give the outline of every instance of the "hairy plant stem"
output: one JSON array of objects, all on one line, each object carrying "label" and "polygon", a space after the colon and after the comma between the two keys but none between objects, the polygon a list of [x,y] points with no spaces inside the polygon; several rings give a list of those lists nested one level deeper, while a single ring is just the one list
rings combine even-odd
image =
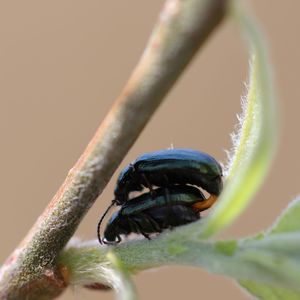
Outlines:
[{"label": "hairy plant stem", "polygon": [[59,253],[71,237],[83,217],[102,191],[123,158],[163,99],[198,49],[225,15],[227,0],[169,0],[165,4],[157,24],[142,57],[125,87],[75,166],[70,171],[66,179],[48,206],[22,242],[10,256],[2,267],[0,273],[0,299],[51,299],[60,294],[68,284],[67,273],[63,266],[57,265],[57,258]]}]

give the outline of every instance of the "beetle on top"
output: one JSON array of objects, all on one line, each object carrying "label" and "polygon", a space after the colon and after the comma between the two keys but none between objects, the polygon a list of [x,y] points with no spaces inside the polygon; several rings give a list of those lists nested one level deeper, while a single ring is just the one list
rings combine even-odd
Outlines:
[{"label": "beetle on top", "polygon": [[222,169],[219,163],[213,157],[206,153],[195,150],[175,148],[176,149],[167,149],[144,154],[140,156],[133,162],[126,166],[120,174],[117,181],[116,187],[114,192],[116,204],[121,205],[128,200],[129,193],[133,191],[140,191],[145,187],[151,190],[152,186],[165,187],[175,184],[188,184],[195,185],[205,190],[209,193],[218,196],[223,188],[222,179]]}]

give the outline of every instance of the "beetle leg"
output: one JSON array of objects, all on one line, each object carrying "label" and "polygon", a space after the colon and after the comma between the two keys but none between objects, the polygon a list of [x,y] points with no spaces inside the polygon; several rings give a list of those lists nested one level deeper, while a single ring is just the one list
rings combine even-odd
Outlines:
[{"label": "beetle leg", "polygon": [[170,193],[168,187],[172,186],[171,185],[168,178],[166,174],[164,174],[163,177],[165,181],[166,187],[165,189],[166,203],[169,208],[168,213],[166,219],[169,219],[169,217],[171,213],[172,210],[171,203]]},{"label": "beetle leg", "polygon": [[166,174],[164,174],[163,177],[165,181],[166,186],[169,186],[170,184],[169,180]]},{"label": "beetle leg", "polygon": [[127,217],[129,228],[130,226],[130,230],[131,232],[140,233],[140,229],[137,225],[136,221],[132,220],[134,219],[128,218]]},{"label": "beetle leg", "polygon": [[[146,238],[149,240],[151,240],[150,236],[145,232],[144,231],[142,227],[138,221],[136,220],[134,220],[130,219],[130,222],[133,227],[134,227],[136,232],[141,234]],[[143,215],[142,217],[144,217]]]},{"label": "beetle leg", "polygon": [[139,222],[135,221],[133,221],[138,229],[139,233],[143,235],[143,236],[149,240],[151,240],[150,236],[145,232],[144,231],[142,228],[142,227]]},{"label": "beetle leg", "polygon": [[145,219],[143,220],[147,220],[148,222],[155,230],[156,231],[159,233],[163,232],[162,231],[161,227],[159,225],[152,217],[145,213],[140,213],[140,215]]},{"label": "beetle leg", "polygon": [[[143,236],[149,240],[151,240],[150,236],[142,230],[140,232]],[[138,225],[139,227],[139,224]]]},{"label": "beetle leg", "polygon": [[131,231],[134,232],[142,234],[144,237],[150,240],[149,234],[148,236],[143,230],[141,226],[138,221],[134,220],[130,218],[128,218],[129,224],[131,228]]},{"label": "beetle leg", "polygon": [[144,173],[141,174],[141,175],[144,180],[146,184],[146,186],[150,191],[152,198],[154,198],[155,194],[155,193],[151,184],[148,179]]},{"label": "beetle leg", "polygon": [[[170,194],[168,187],[166,187],[165,190],[166,205],[168,208],[167,214],[163,226],[164,228],[167,224],[167,220],[169,220],[172,212],[172,208]],[[167,183],[168,181],[168,179],[166,175],[164,175],[164,176],[166,180]],[[169,228],[171,227],[169,226],[168,226]]]},{"label": "beetle leg", "polygon": [[219,198],[215,195],[209,195],[211,196],[207,199],[203,201],[200,201],[192,205],[193,210],[197,212],[200,212],[210,208],[217,200]]},{"label": "beetle leg", "polygon": [[119,243],[120,243],[121,239],[120,235],[117,235],[117,240],[114,242]]},{"label": "beetle leg", "polygon": [[141,234],[146,238],[149,240],[151,240],[150,236],[144,232],[142,231],[141,230]]},{"label": "beetle leg", "polygon": [[166,202],[167,205],[171,203],[170,194],[169,189],[167,188],[165,188],[165,192]]}]

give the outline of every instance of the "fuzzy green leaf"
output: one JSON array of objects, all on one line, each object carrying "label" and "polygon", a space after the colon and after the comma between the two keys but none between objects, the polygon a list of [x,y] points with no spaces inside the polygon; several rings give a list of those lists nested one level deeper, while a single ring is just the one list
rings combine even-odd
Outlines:
[{"label": "fuzzy green leaf", "polygon": [[296,232],[294,231],[300,232],[300,196],[290,203],[290,204],[278,219],[272,227],[268,233],[269,234],[273,234],[289,232]]},{"label": "fuzzy green leaf", "polygon": [[[268,236],[276,236],[279,234],[282,236],[287,236],[291,233],[300,234],[300,199],[299,197],[290,203],[290,204],[282,214],[271,228],[271,229],[253,238],[262,240]],[[257,281],[245,281],[241,280],[243,281],[239,281],[240,285],[246,289],[250,293],[251,293],[260,299],[267,300],[299,300],[300,298],[300,292],[299,292],[285,288],[270,286]],[[289,244],[284,244],[285,250],[288,254]],[[300,284],[299,275],[294,274],[295,278]],[[300,252],[300,247],[295,247],[297,257],[297,252]],[[296,255],[292,251],[289,255]],[[297,240],[293,241],[297,244],[298,242]],[[271,250],[276,251],[275,247]],[[294,237],[297,239],[297,236]],[[279,268],[282,270],[282,267]],[[285,272],[287,271],[283,270]]]},{"label": "fuzzy green leaf", "polygon": [[291,291],[291,290],[278,287],[270,286],[263,284],[255,282],[249,281],[239,281],[240,285],[244,288],[250,293],[260,299],[265,300],[299,300],[300,298],[300,293],[295,291]]},{"label": "fuzzy green leaf", "polygon": [[265,46],[260,32],[256,24],[249,15],[245,8],[240,5],[239,1],[232,1],[232,15],[237,22],[243,33],[248,39],[252,56],[249,84],[247,94],[243,101],[243,112],[240,118],[240,128],[233,138],[233,142],[234,146],[230,158],[229,164],[225,170],[227,177],[224,189],[218,202],[209,216],[205,225],[202,229],[201,236],[207,237],[217,233],[234,221],[241,213],[255,194],[262,183],[266,175],[273,157],[276,141],[275,106],[272,90],[272,82],[270,68]]},{"label": "fuzzy green leaf", "polygon": [[111,252],[110,247],[100,247],[97,243],[85,245],[79,245],[66,249],[60,261],[70,270],[70,282],[100,282],[105,275],[112,273],[110,277],[116,281],[115,272],[121,270],[121,275],[146,269],[166,265],[188,265],[201,267],[210,272],[228,276],[238,280],[254,282],[266,284],[266,288],[275,287],[300,293],[300,233],[273,234],[262,239],[245,239],[238,241],[222,241],[212,242],[200,240],[195,236],[186,235],[182,227],[178,230],[164,233],[152,241],[137,241],[123,244],[113,248],[114,254],[122,264],[122,268],[116,266],[106,254]]}]

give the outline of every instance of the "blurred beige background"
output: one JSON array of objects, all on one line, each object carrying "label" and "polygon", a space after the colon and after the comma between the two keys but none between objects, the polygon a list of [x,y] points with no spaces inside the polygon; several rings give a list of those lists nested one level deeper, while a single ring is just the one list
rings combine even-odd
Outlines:
[{"label": "blurred beige background", "polygon": [[[163,1],[83,1],[71,0],[49,1],[2,1],[0,3],[0,125],[1,147],[0,163],[1,169],[0,235],[2,239],[0,250],[0,264],[6,258],[29,229],[58,188],[68,172],[83,150],[126,81],[141,53]],[[173,146],[201,149],[211,154],[221,161],[226,161],[225,149],[230,149],[230,135],[236,123],[236,115],[240,110],[240,96],[244,91],[248,62],[247,54],[236,27],[228,20],[213,36],[166,99],[122,163],[123,167],[141,153]],[[222,237],[234,237],[252,234],[269,226],[284,207],[300,192],[299,179],[300,162],[299,157],[300,146],[297,132],[299,108],[299,50],[300,2],[291,0],[283,1],[251,1],[253,10],[260,21],[268,38],[275,70],[281,120],[281,137],[276,159],[264,185],[251,205],[238,221],[224,233]],[[218,299],[226,295],[226,299],[248,299],[233,281],[189,267],[165,267],[159,270],[144,272],[135,277],[140,299]],[[76,235],[84,239],[94,239],[96,235],[96,225],[99,217],[112,198],[112,192],[116,178],[116,174],[106,189],[83,221]],[[84,290],[68,291],[60,299],[114,299],[113,292],[96,293]]]}]

